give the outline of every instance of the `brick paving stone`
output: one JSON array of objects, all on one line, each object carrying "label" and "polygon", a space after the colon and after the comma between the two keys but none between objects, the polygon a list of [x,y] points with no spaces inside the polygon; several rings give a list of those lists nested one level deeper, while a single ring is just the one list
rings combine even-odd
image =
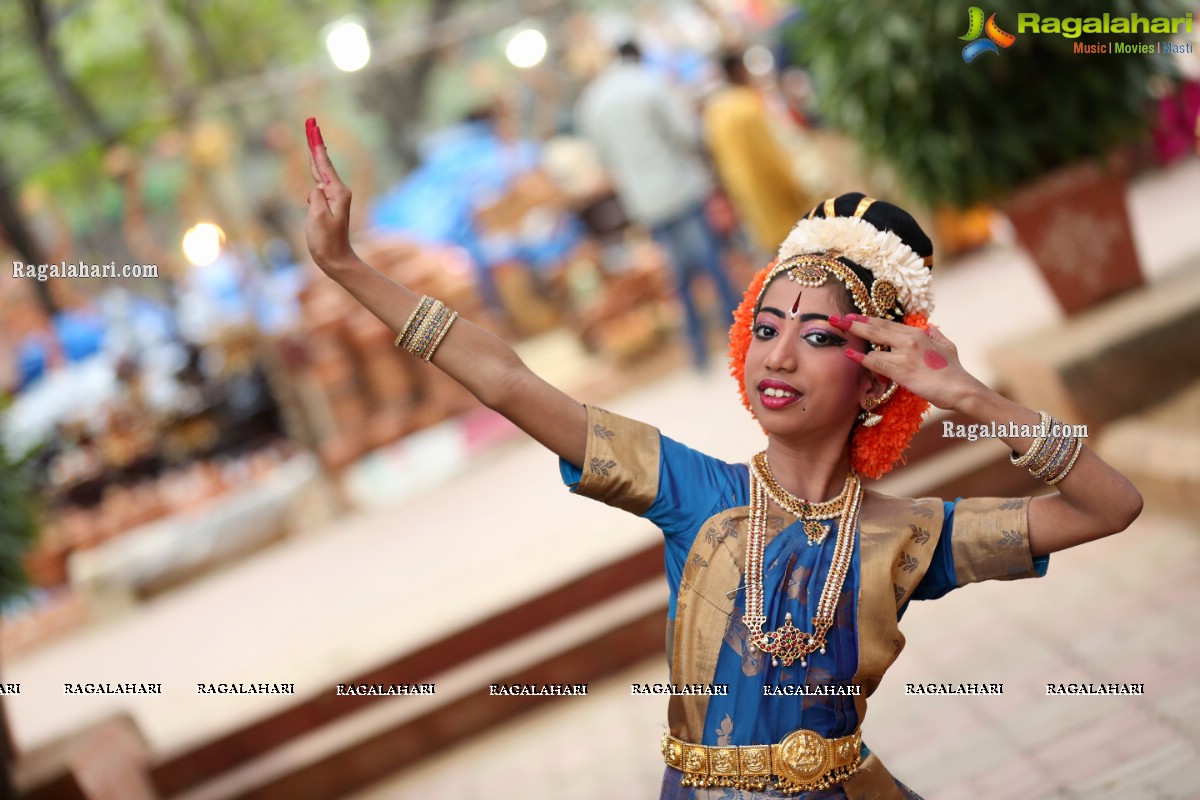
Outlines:
[{"label": "brick paving stone", "polygon": [[[934,704],[926,702],[934,699],[907,695],[893,704],[898,708],[906,724],[922,732],[919,736],[910,735],[899,737],[896,741],[878,742],[873,738],[868,741],[868,745],[886,752],[889,760],[917,758],[922,751],[938,752],[944,745],[951,743],[980,726],[982,720],[981,716],[971,703],[966,703],[957,698],[935,698],[940,700],[953,699],[958,701]],[[877,707],[869,709],[867,731],[878,728],[875,723],[884,721],[876,717]],[[878,705],[872,698],[872,704]]]},{"label": "brick paving stone", "polygon": [[1026,758],[1019,756],[1011,759],[996,762],[992,767],[960,783],[940,788],[925,795],[926,800],[960,800],[965,797],[974,800],[1055,800],[1069,796],[1063,790],[1055,788],[1048,776],[1036,769],[1031,768]]},{"label": "brick paving stone", "polygon": [[1074,787],[1086,782],[1100,771],[1113,765],[1140,761],[1171,742],[1175,736],[1172,731],[1141,709],[1127,705],[1107,711],[1102,717],[1040,746],[1032,755],[1031,760],[1039,764],[1062,785]]},{"label": "brick paving stone", "polygon": [[1098,768],[1095,774],[1084,779],[1073,787],[1069,795],[1074,800],[1195,800],[1200,797],[1200,751],[1177,740],[1157,749],[1141,758],[1125,760]]},{"label": "brick paving stone", "polygon": [[991,768],[999,760],[1009,760],[1017,755],[1012,739],[993,729],[980,725],[935,749],[929,748],[901,759],[889,759],[886,754],[880,754],[892,772],[919,794],[932,793],[946,786],[959,784]]},{"label": "brick paving stone", "polygon": [[1177,682],[1168,683],[1164,681],[1163,689],[1158,688],[1158,683],[1150,683],[1147,690],[1155,713],[1166,724],[1173,725],[1193,746],[1200,747],[1200,725],[1196,724],[1200,717],[1200,683],[1196,678],[1197,672],[1193,667],[1185,678],[1181,673]]}]

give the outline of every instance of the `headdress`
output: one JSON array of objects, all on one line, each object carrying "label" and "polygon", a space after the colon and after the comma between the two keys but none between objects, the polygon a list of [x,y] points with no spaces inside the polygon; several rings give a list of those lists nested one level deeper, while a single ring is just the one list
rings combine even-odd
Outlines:
[{"label": "headdress", "polygon": [[[933,306],[931,287],[932,243],[910,214],[890,203],[869,198],[860,193],[847,193],[818,205],[796,224],[780,247],[775,261],[756,274],[735,314],[730,337],[731,371],[737,380],[744,406],[751,408],[744,384],[745,359],[762,295],[773,279],[785,274],[802,285],[821,286],[831,275],[844,285],[861,313],[925,329]],[[889,396],[870,410],[884,419],[872,427],[857,425],[851,437],[851,463],[853,470],[874,479],[891,470],[909,444],[930,404],[902,387],[892,389]]]}]

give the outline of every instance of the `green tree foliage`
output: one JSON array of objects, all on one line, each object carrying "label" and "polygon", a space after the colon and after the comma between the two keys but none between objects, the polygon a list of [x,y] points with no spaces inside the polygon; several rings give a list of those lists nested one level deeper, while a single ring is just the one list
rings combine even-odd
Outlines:
[{"label": "green tree foliage", "polygon": [[39,530],[39,514],[38,497],[28,466],[28,457],[18,460],[11,456],[0,438],[0,604],[24,593],[28,587],[28,579],[23,564],[24,556],[36,540]]},{"label": "green tree foliage", "polygon": [[240,134],[248,133],[278,119],[279,107],[270,100],[282,90],[277,81],[248,99],[224,96],[224,87],[304,65],[325,65],[326,59],[320,39],[322,27],[346,14],[357,13],[380,23],[382,35],[434,5],[430,0],[235,0],[18,0],[0,4],[0,140],[6,144],[0,158],[8,167],[10,189],[29,184],[51,194],[78,227],[113,223],[120,210],[119,194],[102,168],[105,148],[57,88],[31,30],[31,8],[41,15],[65,73],[115,139],[141,153],[165,131],[182,125],[194,114],[230,118]]},{"label": "green tree foliage", "polygon": [[[979,200],[994,199],[1053,168],[1085,158],[1101,156],[1145,133],[1151,120],[1148,85],[1152,76],[1167,69],[1164,59],[1145,55],[1090,55],[1073,53],[1073,41],[1160,41],[1164,35],[1086,35],[1074,40],[1051,34],[1020,33],[1012,47],[965,64],[962,53],[968,21],[965,5],[921,0],[868,0],[852,3],[797,0],[804,17],[785,31],[785,40],[795,60],[811,69],[820,110],[828,123],[855,139],[868,157],[889,164],[915,199],[929,204],[967,206]],[[1060,17],[1086,17],[1100,14],[1174,17],[1187,10],[1176,0],[1120,0],[1102,5],[1082,0],[1030,0],[1018,6],[980,4],[986,15],[997,12],[996,21],[1005,32],[1017,33],[1017,11]]]}]

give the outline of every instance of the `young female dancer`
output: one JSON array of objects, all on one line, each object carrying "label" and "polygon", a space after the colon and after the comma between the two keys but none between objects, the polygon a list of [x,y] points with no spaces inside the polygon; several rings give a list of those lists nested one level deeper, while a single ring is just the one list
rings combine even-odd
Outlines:
[{"label": "young female dancer", "polygon": [[[313,140],[313,178],[306,225],[310,251],[319,267],[396,332],[396,346],[440,368],[559,457],[564,480],[574,491],[647,518],[664,531],[671,598],[671,679],[674,684],[726,684],[729,694],[672,696],[662,751],[667,766],[660,798],[710,800],[796,796],[810,800],[915,798],[861,741],[866,702],[905,643],[897,625],[910,599],[934,599],[970,582],[1044,575],[1049,554],[1124,530],[1141,511],[1141,496],[1127,480],[1097,457],[1067,425],[1002,397],[962,369],[954,344],[930,324],[932,244],[909,214],[888,203],[851,193],[823,202],[797,223],[773,262],[753,279],[731,329],[731,366],[744,402],[766,433],[767,447],[741,464],[724,463],[663,436],[649,425],[581,404],[532,373],[506,343],[429,297],[418,297],[357,258],[347,237],[351,193],[338,176],[317,133]],[[930,404],[1003,429],[1015,463],[1055,489],[1037,498],[903,499],[866,490],[861,478],[878,478],[896,464]]]}]

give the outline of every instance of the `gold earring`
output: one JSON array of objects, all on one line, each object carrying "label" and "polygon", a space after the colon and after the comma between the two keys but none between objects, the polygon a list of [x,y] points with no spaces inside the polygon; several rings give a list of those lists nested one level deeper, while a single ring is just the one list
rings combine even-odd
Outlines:
[{"label": "gold earring", "polygon": [[893,381],[885,392],[878,397],[868,398],[864,403],[862,422],[863,427],[869,428],[878,425],[883,419],[882,414],[874,413],[874,409],[889,400],[898,388],[898,384]]}]

